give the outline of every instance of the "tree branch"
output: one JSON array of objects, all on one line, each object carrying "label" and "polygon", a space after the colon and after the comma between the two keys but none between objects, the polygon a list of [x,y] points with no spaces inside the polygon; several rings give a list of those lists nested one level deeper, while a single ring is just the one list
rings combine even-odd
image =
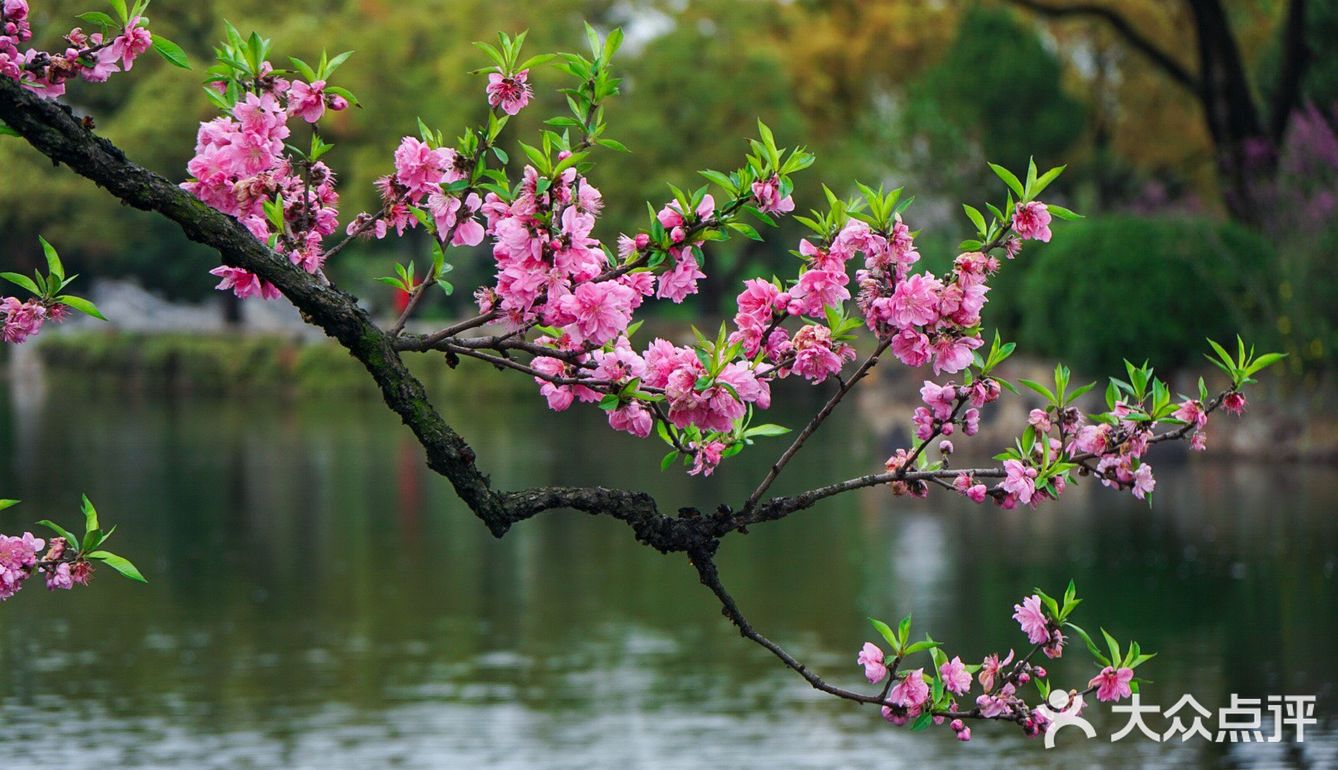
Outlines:
[{"label": "tree branch", "polygon": [[56,164],[63,163],[131,206],[160,214],[179,225],[190,240],[218,250],[222,263],[247,270],[276,286],[297,307],[308,322],[323,329],[363,365],[376,382],[388,407],[411,429],[425,450],[429,467],[449,479],[458,495],[497,537],[503,535],[512,524],[550,508],[563,507],[608,514],[631,525],[638,538],[661,550],[683,550],[689,542],[673,519],[660,515],[647,494],[590,488],[539,489],[505,494],[492,488],[489,478],[477,468],[474,451],[434,409],[421,382],[407,370],[390,337],[378,328],[353,297],[304,272],[254,238],[239,222],[203,203],[172,182],[127,159],[119,148],[90,132],[64,106],[37,97],[9,78],[0,77],[0,119]]},{"label": "tree branch", "polygon": [[1087,3],[1075,3],[1063,5],[1052,5],[1040,0],[1006,0],[1013,4],[1043,16],[1058,18],[1074,16],[1095,18],[1104,22],[1127,43],[1177,83],[1197,94],[1199,86],[1197,78],[1170,55],[1158,47],[1140,32],[1121,14],[1109,7]]},{"label": "tree branch", "polygon": [[849,391],[872,370],[881,355],[891,344],[890,337],[879,343],[878,347],[839,389],[816,415],[810,421],[785,451],[771,467],[765,477],[747,500],[743,508],[744,513],[751,511],[756,505],[758,501],[779,475],[784,468],[831,413]]}]

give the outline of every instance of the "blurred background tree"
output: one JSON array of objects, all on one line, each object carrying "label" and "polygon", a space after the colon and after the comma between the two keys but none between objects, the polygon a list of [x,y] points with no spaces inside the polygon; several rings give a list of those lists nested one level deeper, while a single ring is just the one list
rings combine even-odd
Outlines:
[{"label": "blurred background tree", "polygon": [[[966,229],[957,201],[979,202],[996,189],[983,162],[1070,164],[1058,200],[1091,216],[1053,247],[1022,258],[1005,270],[991,321],[1022,335],[1041,305],[1095,317],[1102,309],[1068,301],[1072,265],[1100,265],[1103,295],[1140,303],[1154,281],[1169,281],[1176,265],[1213,279],[1180,281],[1173,296],[1211,316],[1239,317],[1252,337],[1287,348],[1298,373],[1324,371],[1336,339],[1327,257],[1338,240],[1333,214],[1338,203],[1338,55],[1338,0],[985,0],[955,3],[917,0],[459,0],[316,0],[297,7],[253,0],[160,2],[153,7],[154,27],[185,46],[200,72],[225,19],[273,37],[277,53],[310,59],[325,49],[357,51],[336,77],[367,105],[341,114],[330,132],[346,215],[376,205],[372,180],[388,171],[398,137],[414,131],[417,117],[452,134],[484,116],[483,80],[466,72],[485,63],[470,42],[528,28],[531,52],[579,46],[582,22],[626,28],[627,42],[620,56],[625,92],[608,108],[611,132],[632,154],[605,153],[594,175],[609,205],[599,233],[608,239],[643,222],[646,201],[663,202],[667,183],[699,185],[696,169],[737,166],[760,116],[787,142],[807,143],[820,160],[795,193],[801,209],[820,201],[820,182],[845,195],[853,180],[907,187],[920,197],[910,215],[930,264],[947,262]],[[212,283],[194,246],[158,220],[117,206],[70,174],[55,174],[17,141],[0,141],[0,222],[7,266],[22,269],[37,264],[36,233],[44,233],[85,275],[130,277],[175,299],[209,297]],[[146,59],[133,74],[96,89],[72,87],[69,100],[134,157],[169,177],[182,178],[198,122],[213,114],[196,78]],[[729,314],[739,278],[776,272],[800,233],[788,229],[767,244],[734,245],[712,253],[702,298],[707,312]],[[331,263],[332,278],[384,308],[391,298],[371,277],[389,272],[389,261],[427,252],[425,242],[359,243]],[[538,104],[518,117],[512,136],[534,135],[544,115],[557,113],[563,76],[549,68],[534,74]],[[42,0],[33,6],[41,32],[93,6],[86,0]],[[492,263],[485,247],[457,258],[456,286],[474,286],[489,279]],[[443,315],[465,313],[470,299],[464,291],[427,310]],[[1202,341],[1190,335],[1155,352],[1176,359]],[[1111,328],[1112,351],[1138,339],[1134,330]],[[1005,307],[1010,284],[1027,297]],[[1117,365],[1094,353],[1088,366]]]}]

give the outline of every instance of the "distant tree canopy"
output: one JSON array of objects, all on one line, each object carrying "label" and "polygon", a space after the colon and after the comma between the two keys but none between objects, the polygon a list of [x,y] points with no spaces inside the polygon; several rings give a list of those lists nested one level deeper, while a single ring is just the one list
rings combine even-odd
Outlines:
[{"label": "distant tree canopy", "polygon": [[[1032,153],[1042,162],[1071,157],[1086,203],[1114,209],[1139,198],[1149,179],[1172,193],[1212,202],[1220,199],[1213,141],[1199,109],[1178,82],[1099,16],[1036,10],[1069,5],[1059,0],[1014,0],[929,4],[908,0],[744,0],[726,3],[696,0],[434,0],[414,4],[381,0],[329,0],[304,4],[305,14],[261,0],[201,0],[154,5],[153,27],[182,44],[193,57],[195,76],[145,60],[130,77],[96,88],[72,87],[69,100],[95,117],[99,131],[168,177],[183,177],[198,121],[211,114],[198,86],[226,18],[243,30],[266,29],[279,56],[319,57],[320,49],[357,51],[336,77],[375,109],[347,111],[329,131],[346,211],[374,205],[373,179],[387,172],[398,137],[415,131],[417,117],[449,134],[482,117],[482,79],[466,73],[484,63],[472,41],[528,28],[534,50],[557,49],[581,39],[581,22],[627,28],[629,41],[618,59],[625,90],[608,108],[612,135],[632,149],[596,173],[612,208],[604,225],[617,233],[645,216],[637,200],[660,202],[668,195],[653,178],[695,187],[697,168],[737,165],[758,116],[769,122],[781,137],[810,140],[819,167],[796,195],[801,210],[819,201],[818,182],[857,179],[909,186],[923,201],[963,192],[980,181],[985,158],[1020,167]],[[72,265],[85,273],[133,275],[176,296],[204,296],[212,284],[182,252],[193,248],[172,227],[119,206],[67,174],[52,178],[32,154],[0,140],[0,164],[9,183],[0,192],[0,224],[14,265],[37,264],[36,232],[61,241]],[[1286,66],[1288,2],[1226,2],[1241,66],[1257,77],[1261,102]],[[1112,9],[1183,71],[1192,71],[1195,29],[1189,3],[1136,0],[1093,4]],[[1338,0],[1309,2],[1306,31],[1311,55],[1301,95],[1323,101],[1338,99],[1338,63],[1324,54],[1338,37]],[[711,299],[744,274],[762,272],[776,252],[725,253],[705,291]],[[389,261],[389,248],[375,243],[351,249],[331,266],[336,281],[371,275],[364,260]],[[43,17],[66,19],[88,9],[82,0],[41,0],[32,10]],[[556,85],[564,76],[547,69],[533,74],[538,84]],[[532,135],[541,126],[523,114],[516,135]],[[484,252],[460,270],[488,271]],[[552,88],[539,86],[540,99],[558,99]],[[27,194],[42,173],[42,196]]]}]

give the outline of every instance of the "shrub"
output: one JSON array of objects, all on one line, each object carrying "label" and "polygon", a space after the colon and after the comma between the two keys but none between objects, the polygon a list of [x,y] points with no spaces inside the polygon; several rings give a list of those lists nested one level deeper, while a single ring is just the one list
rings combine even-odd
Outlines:
[{"label": "shrub", "polygon": [[1170,368],[1194,362],[1203,348],[1203,338],[1229,339],[1258,318],[1259,293],[1266,291],[1266,271],[1273,260],[1271,247],[1261,237],[1241,227],[1202,219],[1111,216],[1068,224],[1062,238],[1049,245],[1029,243],[1018,260],[1006,266],[991,297],[991,321],[1012,332],[1021,347],[1037,355],[1058,356],[1081,371],[1100,372],[1121,370],[1122,357],[1148,359]]}]

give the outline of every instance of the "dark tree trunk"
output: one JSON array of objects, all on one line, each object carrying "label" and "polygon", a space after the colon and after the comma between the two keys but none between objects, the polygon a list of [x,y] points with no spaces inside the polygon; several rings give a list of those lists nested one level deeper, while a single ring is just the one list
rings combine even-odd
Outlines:
[{"label": "dark tree trunk", "polygon": [[1235,219],[1257,224],[1259,215],[1252,192],[1256,180],[1270,175],[1274,155],[1272,142],[1265,133],[1244,69],[1239,50],[1220,0],[1188,0],[1194,19],[1199,60],[1198,92],[1206,124],[1214,144],[1215,158],[1226,206]]},{"label": "dark tree trunk", "polygon": [[1234,219],[1257,226],[1262,215],[1256,203],[1256,186],[1271,181],[1277,169],[1278,152],[1291,116],[1301,101],[1302,86],[1310,58],[1306,37],[1306,0],[1290,0],[1281,31],[1281,65],[1267,116],[1262,115],[1244,66],[1240,49],[1221,0],[1184,0],[1191,13],[1196,33],[1198,73],[1190,73],[1173,57],[1142,35],[1115,7],[1082,2],[1064,4],[1038,0],[1010,0],[1015,5],[1052,18],[1084,16],[1101,20],[1119,35],[1124,42],[1177,83],[1192,91],[1199,100],[1214,148],[1215,161],[1225,206]]}]

